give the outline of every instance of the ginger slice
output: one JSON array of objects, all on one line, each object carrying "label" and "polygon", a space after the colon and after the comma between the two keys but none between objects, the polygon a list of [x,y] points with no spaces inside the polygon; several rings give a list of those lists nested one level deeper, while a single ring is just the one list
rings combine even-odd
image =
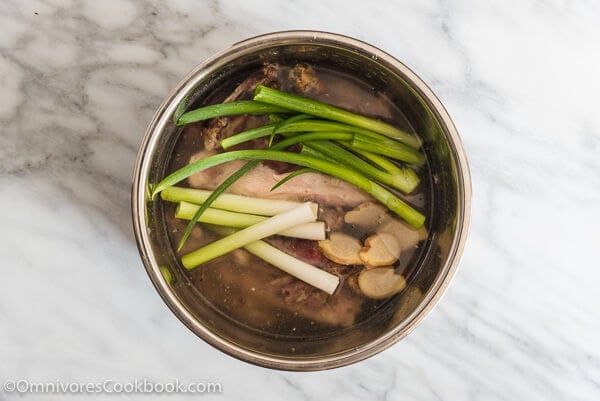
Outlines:
[{"label": "ginger slice", "polygon": [[380,204],[372,202],[366,202],[359,205],[345,214],[344,219],[345,222],[350,225],[359,237],[374,232],[378,226],[390,219],[387,208]]},{"label": "ginger slice", "polygon": [[381,232],[370,236],[365,241],[365,245],[360,252],[359,255],[364,264],[369,267],[388,266],[394,263],[399,258],[401,251],[401,247],[396,237],[392,234],[388,232]]},{"label": "ginger slice", "polygon": [[358,284],[361,291],[365,296],[375,299],[384,299],[392,296],[404,289],[406,286],[406,279],[401,275],[395,274],[395,271],[393,267],[381,267],[377,268],[365,270],[358,276]]},{"label": "ginger slice", "polygon": [[392,218],[382,224],[377,230],[377,234],[387,233],[395,238],[398,245],[401,251],[413,248],[417,246],[419,242],[427,239],[428,235],[427,229],[424,226],[417,230],[411,227],[406,223],[398,219]]},{"label": "ginger slice", "polygon": [[362,248],[360,241],[351,236],[341,232],[332,232],[329,236],[329,240],[319,241],[319,246],[324,255],[329,259],[336,263],[344,265],[348,265],[363,264],[359,254]]}]

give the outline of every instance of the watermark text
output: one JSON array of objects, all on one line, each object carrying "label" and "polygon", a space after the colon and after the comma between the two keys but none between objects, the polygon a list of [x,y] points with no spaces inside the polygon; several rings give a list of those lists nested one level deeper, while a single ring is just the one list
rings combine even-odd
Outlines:
[{"label": "watermark text", "polygon": [[73,382],[60,380],[50,381],[33,381],[25,379],[5,380],[1,389],[6,393],[31,394],[31,393],[50,394],[164,394],[174,393],[177,394],[185,393],[196,394],[219,394],[223,391],[221,383],[215,382],[200,382],[186,383],[176,379],[171,381],[161,382],[156,382],[146,379],[137,379],[130,381],[123,381],[107,380],[91,382]]}]

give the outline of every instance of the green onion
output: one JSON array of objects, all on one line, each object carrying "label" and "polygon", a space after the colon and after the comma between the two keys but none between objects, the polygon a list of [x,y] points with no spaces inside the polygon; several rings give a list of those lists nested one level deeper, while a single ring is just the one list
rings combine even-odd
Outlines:
[{"label": "green onion", "polygon": [[304,145],[314,149],[344,164],[361,172],[367,176],[399,190],[407,194],[412,192],[419,183],[419,179],[415,172],[411,169],[403,169],[402,173],[393,175],[374,167],[360,158],[348,151],[337,145],[327,141],[312,141],[304,144]]},{"label": "green onion", "polygon": [[[413,171],[398,168],[394,170],[395,164],[378,155],[383,155],[420,166],[424,161],[423,155],[412,147],[420,147],[420,141],[418,137],[399,130],[384,122],[363,116],[323,103],[262,86],[256,88],[254,101],[238,101],[203,107],[183,114],[178,120],[178,126],[189,123],[215,117],[243,114],[269,114],[273,124],[253,129],[226,139],[222,143],[222,147],[227,148],[257,138],[270,135],[272,140],[276,133],[286,134],[313,130],[319,132],[300,135],[296,139],[288,138],[273,146],[273,150],[280,149],[294,143],[326,139],[342,142],[350,142],[353,151],[362,155],[377,165],[387,167],[398,182],[405,193],[408,189],[407,181],[419,182]],[[198,209],[188,225],[179,245],[179,250],[189,236],[193,227],[204,212],[229,186],[259,163],[260,157],[250,161],[220,184]],[[421,224],[422,215],[403,202],[389,208],[415,224]],[[376,173],[379,169],[372,167],[370,176],[386,184],[398,188],[398,184],[394,184],[389,175]],[[275,113],[288,114],[294,111],[304,113],[284,119]],[[353,161],[360,160],[363,171],[371,165],[356,156]],[[291,174],[273,187],[276,188],[295,176]],[[335,121],[313,120],[311,116],[324,117]],[[153,189],[153,196],[164,188],[160,184]],[[355,168],[354,163],[346,161],[348,167]],[[310,170],[314,167],[302,165]],[[328,170],[318,170],[327,174]],[[368,181],[376,186],[376,193],[378,184]],[[382,192],[379,197],[385,197]],[[339,155],[335,159],[340,161]]]},{"label": "green onion", "polygon": [[[336,276],[321,269],[296,258],[276,248],[261,240],[247,244],[244,249],[274,266],[291,275],[331,295],[334,293],[339,284],[339,278]],[[214,226],[209,226],[210,229],[222,235],[229,235],[234,233],[236,229]]]},{"label": "green onion", "polygon": [[294,123],[301,121],[313,119],[314,117],[310,115],[306,114],[296,114],[286,119],[281,121],[278,123],[279,127],[278,128],[282,126]]},{"label": "green onion", "polygon": [[[193,228],[200,217],[209,206],[230,186],[236,181],[259,164],[259,161],[255,160],[247,163],[237,171],[233,173],[216,188],[208,197],[200,207],[188,224],[178,246],[178,252],[182,249],[192,231]],[[152,198],[157,193],[156,188]]]},{"label": "green onion", "polygon": [[168,284],[173,284],[174,280],[174,278],[171,272],[166,266],[162,265],[158,267],[163,277]]},{"label": "green onion", "polygon": [[177,124],[179,126],[212,118],[244,114],[255,114],[282,113],[289,112],[289,110],[280,106],[277,106],[249,100],[244,100],[206,106],[185,113],[178,119]]},{"label": "green onion", "polygon": [[315,133],[298,134],[285,139],[277,143],[277,149],[284,149],[294,144],[307,142],[327,139],[345,141],[352,140],[354,135],[350,133],[338,132],[313,132]]},{"label": "green onion", "polygon": [[270,114],[268,115],[269,123],[272,124],[277,124],[282,122],[285,121],[285,116],[283,115],[274,114]]},{"label": "green onion", "polygon": [[415,228],[421,227],[426,217],[380,185],[372,181],[355,171],[328,161],[305,155],[289,152],[269,150],[239,150],[218,154],[201,159],[189,164],[167,176],[154,187],[153,197],[163,190],[200,171],[234,160],[269,160],[286,162],[314,169],[323,173],[334,176],[355,185],[370,194],[382,203],[389,209],[401,217]]},{"label": "green onion", "polygon": [[328,131],[362,133],[366,135],[376,135],[382,138],[389,139],[387,137],[365,129],[358,127],[338,122],[318,119],[306,119],[304,120],[287,122],[290,120],[283,121],[277,129],[276,133],[282,133],[315,132]]},{"label": "green onion", "polygon": [[245,246],[245,248],[250,252],[291,275],[331,295],[334,293],[339,284],[339,278],[334,275],[298,259],[270,245],[263,241],[256,241]]},{"label": "green onion", "polygon": [[[302,202],[289,201],[285,200],[266,199],[223,193],[212,203],[211,207],[238,212],[266,216],[272,216],[299,206]],[[163,190],[160,195],[163,200],[174,202],[187,202],[195,204],[203,204],[213,192],[206,190],[187,188],[173,186]]]},{"label": "green onion", "polygon": [[310,168],[302,168],[292,172],[275,184],[270,190],[270,191],[274,191],[275,190],[293,178],[303,174],[315,172],[316,171]]},{"label": "green onion", "polygon": [[173,123],[177,125],[177,123],[179,119],[185,112],[185,111],[189,105],[189,98],[185,99],[179,103],[173,115]]},{"label": "green onion", "polygon": [[[230,186],[236,181],[259,164],[260,160],[254,160],[249,162],[237,171],[235,172],[220,184],[198,210],[195,215],[190,221],[182,237],[178,246],[178,250],[181,250],[183,246],[189,237],[194,226],[204,211]],[[289,146],[285,144],[276,144],[271,148],[275,150],[281,149],[285,146]]]},{"label": "green onion", "polygon": [[184,267],[189,270],[234,250],[256,241],[301,224],[317,220],[317,208],[315,204],[308,202],[293,209],[271,217],[266,220],[236,232],[228,236],[213,242],[205,246],[190,253],[183,255],[181,260]]},{"label": "green onion", "polygon": [[[199,222],[234,228],[245,228],[263,221],[269,217],[229,211],[220,209],[208,208],[201,216],[198,220]],[[284,236],[313,240],[324,240],[326,228],[324,222],[318,221],[299,225],[277,233]],[[190,220],[194,217],[200,206],[183,201],[176,206],[175,217],[179,219]]]},{"label": "green onion", "polygon": [[385,141],[377,141],[370,137],[360,134],[355,134],[351,142],[351,146],[355,148],[394,158],[394,159],[419,166],[425,162],[425,158],[423,154],[408,146],[398,142],[389,140]]},{"label": "green onion", "polygon": [[275,134],[279,128],[280,127],[285,124],[293,123],[297,121],[300,121],[313,118],[312,117],[312,116],[304,114],[298,114],[296,115],[291,117],[279,123],[271,134],[268,145],[269,149],[270,148],[274,139],[275,135]]},{"label": "green onion", "polygon": [[[244,228],[250,226],[267,219],[267,217],[256,215],[211,208],[207,208],[199,219],[199,222],[207,223],[224,226],[238,228]],[[175,217],[180,219],[191,220],[199,208],[198,205],[182,201],[176,206]]]},{"label": "green onion", "polygon": [[272,135],[274,131],[278,124],[269,124],[256,128],[245,131],[241,133],[236,134],[222,140],[220,144],[223,149],[227,149],[233,146],[252,140],[267,136]]},{"label": "green onion", "polygon": [[[191,233],[194,226],[204,211],[230,186],[236,181],[259,164],[260,160],[254,160],[249,162],[222,182],[205,201],[188,224],[178,246],[178,251],[182,249],[189,236]],[[290,145],[284,141],[281,143],[276,144],[271,148],[274,150],[282,149],[285,147]],[[344,138],[349,139],[345,136],[339,138]],[[156,190],[153,194],[157,194]]]},{"label": "green onion", "polygon": [[301,149],[300,154],[311,157],[327,161],[334,163],[338,163],[337,160],[331,158],[320,152],[316,151],[316,150],[309,147],[303,145]]},{"label": "green onion", "polygon": [[313,117],[304,114],[300,114],[289,118],[286,120],[278,120],[270,116],[270,118],[274,121],[270,124],[245,131],[231,136],[222,140],[220,144],[223,149],[227,149],[236,145],[252,140],[268,136],[273,136],[282,126],[304,120]]},{"label": "green onion", "polygon": [[380,154],[384,154],[397,159],[411,164],[420,165],[424,162],[424,158],[421,152],[414,148],[403,143],[396,141],[372,131],[336,122],[317,120],[302,120],[289,123],[283,122],[274,130],[273,134],[287,134],[301,132],[342,132],[353,133],[353,139],[359,138],[354,142],[352,140],[351,145],[362,150],[371,149],[374,154],[378,149]]},{"label": "green onion", "polygon": [[404,169],[400,167],[386,158],[378,154],[373,153],[368,151],[351,147],[350,143],[341,141],[338,141],[339,144],[347,150],[351,151],[367,159],[382,169],[386,171],[391,174],[402,174]]},{"label": "green onion", "polygon": [[[357,145],[350,144],[356,147],[361,146],[360,150],[366,150],[362,148],[379,149],[381,154],[391,155],[390,157],[416,165],[421,165],[424,161],[424,157],[420,151],[406,144],[389,138],[385,136],[369,130],[349,125],[331,121],[315,120],[302,120],[289,123],[283,123],[275,129],[274,134],[281,134],[283,135],[300,132],[346,132],[354,134],[353,138],[358,138]],[[376,154],[375,150],[371,152]]]},{"label": "green onion", "polygon": [[420,138],[412,134],[400,130],[387,123],[347,111],[337,107],[304,97],[280,91],[260,85],[258,85],[255,91],[254,100],[261,102],[266,103],[307,114],[340,122],[367,129],[397,140],[419,149],[421,143]]}]

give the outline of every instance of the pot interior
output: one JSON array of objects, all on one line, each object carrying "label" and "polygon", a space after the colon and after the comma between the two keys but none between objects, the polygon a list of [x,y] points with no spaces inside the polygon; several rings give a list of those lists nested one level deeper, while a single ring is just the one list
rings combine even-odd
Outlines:
[{"label": "pot interior", "polygon": [[[359,42],[343,43],[337,40],[316,41],[309,38],[282,38],[275,44],[268,40],[241,44],[209,61],[190,75],[177,99],[184,99],[179,105],[179,112],[202,105],[216,93],[222,91],[268,62],[289,65],[308,63],[343,73],[363,82],[374,91],[385,94],[404,114],[410,126],[423,138],[430,171],[431,189],[430,215],[427,224],[429,236],[420,253],[405,290],[379,307],[367,318],[352,327],[320,334],[298,336],[267,333],[244,325],[224,314],[207,301],[192,283],[173,250],[165,222],[166,205],[160,201],[144,202],[143,219],[147,227],[147,251],[153,256],[145,261],[151,277],[160,271],[170,277],[169,284],[158,276],[153,279],[163,297],[178,316],[194,331],[214,346],[237,357],[262,365],[286,369],[302,369],[304,361],[311,369],[335,366],[358,360],[377,352],[404,336],[435,303],[455,268],[460,237],[465,225],[465,195],[464,166],[460,166],[461,151],[452,124],[437,100],[412,72],[392,58]],[[140,177],[140,185],[144,188],[165,176],[173,150],[182,131],[172,123],[172,113],[159,116],[152,133],[155,145],[143,156],[147,174]]]}]

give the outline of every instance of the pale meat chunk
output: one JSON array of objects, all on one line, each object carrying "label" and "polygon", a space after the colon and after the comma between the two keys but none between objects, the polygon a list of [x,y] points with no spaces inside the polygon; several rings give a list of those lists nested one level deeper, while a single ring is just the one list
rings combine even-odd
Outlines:
[{"label": "pale meat chunk", "polygon": [[[271,191],[272,187],[288,174],[279,174],[269,167],[261,163],[229,187],[227,192],[242,195],[264,198],[294,200],[302,201],[311,200],[323,205],[331,206],[354,207],[364,202],[374,200],[369,194],[346,182],[324,174],[316,173],[308,173],[297,176],[275,190]],[[189,177],[188,182],[194,188],[213,190],[224,180],[244,165],[247,161],[233,161],[201,171]],[[190,162],[210,156],[212,152],[203,151],[192,156]]]}]

